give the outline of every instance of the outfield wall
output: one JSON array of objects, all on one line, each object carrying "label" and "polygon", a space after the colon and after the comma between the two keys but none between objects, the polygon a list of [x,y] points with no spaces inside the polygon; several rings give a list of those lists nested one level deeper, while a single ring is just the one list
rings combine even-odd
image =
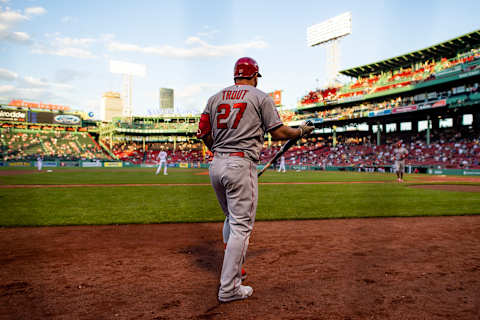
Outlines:
[{"label": "outfield wall", "polygon": [[[129,162],[113,161],[107,161],[103,162],[99,161],[58,161],[43,161],[42,166],[44,168],[59,167],[71,167],[94,168],[104,167],[105,168],[120,168],[124,167],[137,168],[153,168],[158,166],[155,164],[143,164],[137,165]],[[480,176],[480,170],[468,169],[439,169],[411,166],[407,166],[407,173],[411,173],[418,168],[420,173],[426,173],[434,175],[450,175],[473,176]],[[347,171],[351,172],[364,171],[370,171],[367,169],[373,169],[378,173],[378,168],[370,167],[361,168],[349,166],[343,167],[337,167],[329,166],[325,167],[298,165],[286,165],[286,170],[292,171],[306,171],[310,170],[327,171]],[[207,169],[210,164],[201,162],[189,163],[169,163],[167,167],[176,168],[200,168]],[[36,167],[37,161],[11,161],[9,162],[0,162],[0,167]],[[392,166],[381,166],[380,168],[384,169],[385,172],[392,172]],[[257,165],[257,169],[259,170],[263,169],[264,165]],[[277,169],[278,167],[272,168],[271,170]]]}]

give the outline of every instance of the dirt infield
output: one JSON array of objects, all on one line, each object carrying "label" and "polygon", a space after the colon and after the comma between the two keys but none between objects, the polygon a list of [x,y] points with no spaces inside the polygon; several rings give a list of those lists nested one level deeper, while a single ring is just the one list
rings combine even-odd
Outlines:
[{"label": "dirt infield", "polygon": [[254,288],[254,295],[246,300],[220,305],[216,299],[223,248],[221,242],[221,223],[25,228],[0,228],[0,319],[395,319],[476,319],[480,313],[480,216],[455,217],[362,219],[265,222],[256,223],[245,266],[248,273],[247,283]]}]

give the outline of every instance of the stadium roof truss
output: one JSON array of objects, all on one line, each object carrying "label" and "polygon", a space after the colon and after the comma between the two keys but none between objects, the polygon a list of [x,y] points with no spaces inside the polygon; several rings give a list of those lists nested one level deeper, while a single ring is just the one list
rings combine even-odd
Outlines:
[{"label": "stadium roof truss", "polygon": [[477,30],[458,37],[426,48],[377,62],[340,71],[343,74],[352,77],[365,77],[371,74],[377,74],[383,71],[389,71],[405,67],[410,67],[411,65],[421,61],[444,58],[454,58],[459,52],[480,47],[480,30]]}]

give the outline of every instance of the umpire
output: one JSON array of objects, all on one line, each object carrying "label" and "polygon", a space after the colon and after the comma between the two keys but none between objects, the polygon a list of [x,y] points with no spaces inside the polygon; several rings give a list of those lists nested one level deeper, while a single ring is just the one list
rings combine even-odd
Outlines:
[{"label": "umpire", "polygon": [[221,90],[209,99],[200,120],[197,137],[202,139],[206,145],[215,155],[209,169],[210,180],[220,205],[225,215],[223,230],[223,240],[226,246],[221,274],[218,298],[221,302],[228,302],[249,297],[253,292],[252,287],[242,285],[242,269],[255,219],[258,196],[257,165],[264,140],[264,136],[267,131],[272,135],[273,139],[282,140],[297,138],[311,133],[314,127],[303,125],[298,128],[294,128],[283,125],[272,98],[267,94],[256,88],[260,76],[258,64],[253,58],[244,57],[237,60],[234,67],[234,84]]}]

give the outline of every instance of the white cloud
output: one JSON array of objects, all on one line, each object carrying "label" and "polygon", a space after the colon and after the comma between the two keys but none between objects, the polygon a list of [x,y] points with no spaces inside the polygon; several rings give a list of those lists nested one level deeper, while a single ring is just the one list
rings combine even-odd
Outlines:
[{"label": "white cloud", "polygon": [[70,85],[62,83],[49,82],[48,80],[44,79],[40,79],[29,76],[25,76],[22,80],[23,82],[31,87],[42,88],[63,89],[72,89],[74,88]]},{"label": "white cloud", "polygon": [[187,46],[186,48],[180,48],[167,45],[161,46],[147,46],[143,47],[135,44],[116,42],[109,43],[108,48],[111,51],[119,51],[134,52],[152,54],[169,57],[183,58],[204,57],[213,57],[226,56],[236,54],[240,54],[248,49],[262,49],[268,47],[268,44],[262,40],[253,40],[249,42],[226,45],[212,45],[204,41],[197,37],[188,37],[185,42]]},{"label": "white cloud", "polygon": [[24,32],[12,32],[6,37],[9,38],[11,40],[18,42],[29,42],[31,38],[30,39],[30,35]]},{"label": "white cloud", "polygon": [[23,14],[19,11],[12,10],[8,6],[4,9],[0,6],[0,40],[3,40],[11,42],[24,44],[31,43],[31,39],[30,35],[24,32],[14,31],[17,25],[28,20],[33,16],[42,14],[46,12],[45,8],[39,7],[34,7],[25,9],[25,13]]},{"label": "white cloud", "polygon": [[65,16],[61,18],[61,22],[63,23],[67,23],[76,22],[77,20],[76,18],[69,16]]},{"label": "white cloud", "polygon": [[12,81],[16,80],[18,78],[18,74],[9,70],[1,68],[0,69],[0,78],[1,80]]},{"label": "white cloud", "polygon": [[215,35],[220,32],[219,30],[210,28],[209,26],[204,26],[203,29],[203,31],[198,32],[197,35],[203,37],[209,38],[213,38],[214,36]]},{"label": "white cloud", "polygon": [[84,59],[91,59],[96,57],[90,50],[90,46],[98,40],[91,38],[79,38],[61,37],[59,33],[54,34],[46,34],[46,38],[54,38],[44,43],[37,43],[33,49],[32,48],[32,53],[39,54],[43,54],[77,58]]},{"label": "white cloud", "polygon": [[38,15],[42,15],[46,13],[47,12],[45,8],[41,7],[30,7],[25,9],[25,14],[28,16]]},{"label": "white cloud", "polygon": [[96,39],[90,38],[80,38],[60,37],[56,37],[55,40],[56,44],[60,46],[72,47],[79,46],[83,47],[87,47],[96,41]]},{"label": "white cloud", "polygon": [[20,12],[11,10],[8,6],[3,10],[1,6],[0,8],[0,24],[8,26],[11,26],[17,23],[28,20],[29,18],[25,15],[21,14]]},{"label": "white cloud", "polygon": [[54,55],[58,56],[71,57],[83,59],[88,59],[95,58],[95,57],[90,51],[78,48],[56,48],[37,47],[32,50],[32,53],[39,54],[43,54]]},{"label": "white cloud", "polygon": [[5,74],[11,78],[14,78],[15,82],[14,84],[0,85],[0,96],[2,101],[8,101],[12,99],[22,99],[32,101],[48,101],[52,103],[65,103],[65,99],[61,94],[70,93],[73,91],[74,87],[65,83],[52,82],[46,79],[40,79],[30,76],[25,76],[21,77],[14,72],[0,68],[0,77]]}]

